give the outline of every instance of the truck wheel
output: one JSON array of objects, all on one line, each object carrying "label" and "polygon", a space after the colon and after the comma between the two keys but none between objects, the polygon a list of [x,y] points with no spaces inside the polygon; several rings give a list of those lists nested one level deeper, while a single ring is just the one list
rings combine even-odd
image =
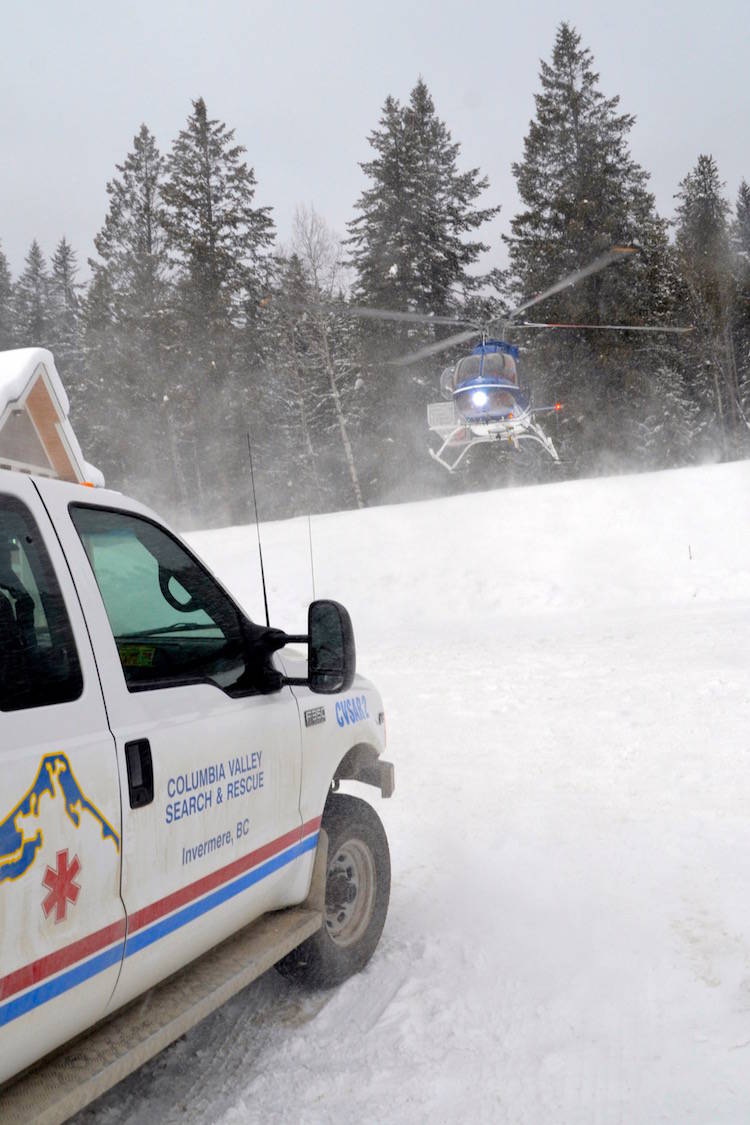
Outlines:
[{"label": "truck wheel", "polygon": [[311,987],[328,987],[338,984],[362,968],[375,950],[384,925],[390,895],[390,859],[387,838],[379,817],[365,801],[346,794],[331,793],[327,800],[321,824],[328,834],[328,851],[324,921],[321,929],[278,963],[276,967],[284,976]]}]

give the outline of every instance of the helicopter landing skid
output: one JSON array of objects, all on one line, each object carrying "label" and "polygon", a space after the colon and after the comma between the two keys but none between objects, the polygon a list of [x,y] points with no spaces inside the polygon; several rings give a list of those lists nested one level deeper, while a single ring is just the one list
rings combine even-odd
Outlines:
[{"label": "helicopter landing skid", "polygon": [[466,444],[452,464],[449,464],[442,456],[444,445],[437,453],[428,445],[428,453],[433,459],[450,472],[454,472],[465,455],[473,445],[480,443],[485,439],[477,439],[477,441],[473,441]]},{"label": "helicopter landing skid", "polygon": [[484,435],[474,435],[464,444],[455,460],[451,464],[445,459],[444,454],[448,446],[455,442],[456,435],[462,430],[463,426],[459,427],[448,435],[437,452],[428,446],[430,456],[450,472],[454,472],[470,449],[479,444],[495,443],[499,441],[506,441],[513,445],[515,449],[520,449],[519,442],[526,440],[540,444],[556,463],[560,463],[560,458],[551,438],[546,435],[538,425],[531,423],[521,431],[512,431],[500,432]]}]

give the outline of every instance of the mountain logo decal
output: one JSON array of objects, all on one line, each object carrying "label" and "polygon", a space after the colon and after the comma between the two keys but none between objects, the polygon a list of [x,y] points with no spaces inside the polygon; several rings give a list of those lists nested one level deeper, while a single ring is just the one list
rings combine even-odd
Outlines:
[{"label": "mountain logo decal", "polygon": [[[111,840],[116,852],[120,850],[120,836],[87,797],[76,779],[67,756],[61,753],[43,756],[33,784],[10,812],[0,823],[0,882],[19,879],[30,870],[43,843],[43,830],[39,822],[43,799],[45,804],[60,800],[63,805],[63,811],[75,828],[79,827],[84,814],[89,815],[98,823],[103,841]],[[71,880],[68,889],[72,891],[75,885]],[[58,871],[60,868],[60,855],[58,851]]]}]

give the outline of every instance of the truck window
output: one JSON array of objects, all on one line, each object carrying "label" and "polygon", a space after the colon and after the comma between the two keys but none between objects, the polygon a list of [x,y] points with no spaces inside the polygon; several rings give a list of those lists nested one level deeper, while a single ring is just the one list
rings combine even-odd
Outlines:
[{"label": "truck window", "polygon": [[128,690],[137,691],[209,681],[233,695],[248,691],[245,646],[238,610],[205,569],[170,534],[147,519],[129,513],[72,504],[70,512],[95,576],[113,633]]},{"label": "truck window", "polygon": [[83,684],[79,660],[70,623],[53,567],[32,514],[19,500],[7,495],[0,495],[0,711],[12,711],[74,701],[81,695]]}]

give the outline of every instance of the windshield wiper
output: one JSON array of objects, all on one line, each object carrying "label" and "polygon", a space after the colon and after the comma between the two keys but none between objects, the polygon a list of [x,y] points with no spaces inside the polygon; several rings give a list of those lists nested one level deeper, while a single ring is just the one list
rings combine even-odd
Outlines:
[{"label": "windshield wiper", "polygon": [[143,630],[128,634],[121,634],[117,640],[124,641],[135,640],[143,638],[177,632],[201,630],[216,629],[221,633],[219,626],[214,623],[174,623],[174,624],[153,629]]}]

